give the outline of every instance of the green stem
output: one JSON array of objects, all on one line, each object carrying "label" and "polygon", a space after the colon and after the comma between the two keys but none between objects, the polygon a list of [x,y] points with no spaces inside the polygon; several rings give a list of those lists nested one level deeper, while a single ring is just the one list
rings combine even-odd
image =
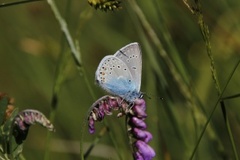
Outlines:
[{"label": "green stem", "polygon": [[236,95],[226,96],[228,97],[223,97],[222,100],[225,100],[235,98],[240,97],[240,94],[234,94]]},{"label": "green stem", "polygon": [[173,63],[171,59],[164,48],[162,43],[158,37],[156,33],[149,23],[141,9],[138,5],[135,0],[129,0],[129,2],[132,8],[138,17],[141,23],[147,34],[150,38],[155,46],[157,47],[158,51],[159,54],[164,61],[167,65],[171,74],[171,75],[175,81],[177,83],[181,93],[182,93],[189,102],[191,104],[192,104],[192,100],[191,94],[189,90],[189,88],[186,84],[177,70],[176,66]]},{"label": "green stem", "polygon": [[[75,45],[73,40],[67,27],[67,25],[63,18],[61,16],[58,10],[54,1],[55,0],[47,0],[47,1],[49,4],[54,13],[55,17],[56,17],[67,40],[69,45],[72,52],[72,55],[76,64],[78,70],[80,75],[84,75],[83,77],[87,87],[93,99],[96,99],[93,91],[90,84],[86,74],[86,72],[81,61],[80,60],[80,52],[79,47],[77,42],[76,45]],[[82,130],[80,134],[80,156],[82,160],[84,159],[82,141],[84,137],[84,133],[87,127],[87,119],[89,111],[88,110],[87,115],[83,122],[82,126]],[[114,137],[110,131],[109,133],[110,137],[116,149],[118,148],[118,147],[114,138]],[[104,123],[107,127],[107,123],[105,120]],[[119,153],[119,158],[122,159],[120,155]]]},{"label": "green stem", "polygon": [[221,90],[218,79],[217,78],[217,74],[214,62],[214,59],[212,53],[210,39],[208,26],[204,23],[203,16],[201,13],[198,17],[198,21],[199,25],[203,38],[205,42],[207,53],[208,56],[210,61],[210,67],[212,75],[213,80],[215,85],[215,87],[218,93],[218,96],[221,92]]},{"label": "green stem", "polygon": [[87,150],[85,154],[84,155],[85,160],[87,158],[94,147],[106,133],[107,132],[109,131],[107,127],[106,127],[102,128],[102,129],[99,133],[98,135],[90,146]]},{"label": "green stem", "polygon": [[[200,1],[195,1],[196,6],[196,9],[195,9],[188,4],[187,0],[182,0],[192,13],[196,15],[198,19],[198,23],[204,40],[207,52],[210,62],[210,66],[213,80],[217,91],[221,99],[222,94],[218,79],[217,78],[217,74],[214,63],[214,59],[212,53],[210,39],[209,31],[208,27],[205,23],[203,19],[202,9],[201,6]],[[236,158],[238,160],[238,156],[236,151],[236,147],[234,142],[232,133],[228,118],[228,117],[225,106],[223,101],[221,101],[221,107],[225,122],[226,127],[229,135],[233,150],[235,156],[235,160]],[[211,117],[217,106],[218,105],[216,105],[213,110],[213,111],[210,116]],[[208,120],[209,122],[210,120],[210,119]],[[218,101],[219,102],[220,98]],[[193,154],[192,157],[193,159]],[[205,128],[204,129],[205,131]]]},{"label": "green stem", "polygon": [[80,54],[76,47],[72,37],[68,29],[66,21],[62,18],[60,13],[54,1],[55,0],[47,0],[47,1],[49,4],[57,20],[58,21],[62,31],[64,34],[66,38],[72,53],[73,57],[78,69],[79,69],[83,66],[82,65],[80,61]]},{"label": "green stem", "polygon": [[228,117],[226,109],[224,102],[225,101],[222,101],[220,102],[222,111],[224,118],[227,129],[231,144],[232,144],[232,149],[234,153],[235,159],[238,160],[239,160],[239,157],[238,156],[236,147],[232,133],[231,128]]},{"label": "green stem", "polygon": [[[44,156],[44,160],[49,160],[50,158],[50,140],[52,137],[52,135],[53,133],[49,131],[47,133],[46,144],[45,145],[46,147]],[[53,124],[54,123],[56,112],[56,111],[57,110],[53,109],[50,114],[50,120]]]},{"label": "green stem", "polygon": [[240,59],[230,75],[228,80],[225,86],[224,86],[223,90],[220,94],[218,99],[210,114],[209,118],[207,120],[207,122],[206,122],[200,135],[195,146],[191,155],[189,159],[192,160],[195,154],[200,143],[203,136],[210,121],[218,105],[218,104],[221,100],[221,98],[227,87],[229,83],[237,68],[240,63]]},{"label": "green stem", "polygon": [[[117,152],[117,154],[120,160],[123,160],[123,158],[120,153],[119,146],[118,147],[117,142],[114,137],[114,136],[111,131],[111,129],[109,132],[110,138]],[[104,123],[107,127],[108,125],[107,121],[104,121]],[[115,137],[116,137],[116,136],[115,135]]]},{"label": "green stem", "polygon": [[0,8],[5,7],[7,7],[21,4],[29,3],[39,1],[43,1],[41,0],[24,0],[22,1],[12,2],[6,3],[2,3],[0,4]]},{"label": "green stem", "polygon": [[24,154],[20,154],[19,159],[22,160],[26,160],[26,158],[22,155]]},{"label": "green stem", "polygon": [[[53,123],[54,123],[56,114],[56,112],[58,104],[58,95],[60,91],[61,87],[62,84],[64,80],[64,76],[61,72],[63,71],[67,64],[68,60],[68,56],[70,55],[66,54],[68,53],[64,54],[65,44],[65,39],[63,35],[61,38],[61,46],[60,57],[56,68],[55,79],[53,87],[53,91],[52,95],[51,104],[50,121]],[[44,159],[47,160],[49,159],[50,155],[50,141],[52,137],[53,133],[51,132],[47,132],[46,146],[45,151]],[[71,1],[69,1],[66,6],[67,9],[66,14],[68,17],[67,13],[69,13],[69,9],[70,7]]]},{"label": "green stem", "polygon": [[[88,79],[87,78],[86,73],[81,61],[80,60],[80,53],[79,46],[75,44],[73,40],[67,27],[67,24],[63,18],[62,18],[60,13],[56,5],[54,0],[47,0],[53,12],[61,27],[62,31],[64,34],[70,47],[71,51],[73,57],[78,70],[80,75],[84,75],[84,80],[92,97],[95,99],[95,96]],[[80,134],[80,155],[82,160],[84,159],[83,152],[83,147],[82,142],[86,128],[87,122],[87,118],[85,118],[82,126],[83,128]],[[111,140],[112,140],[116,148],[117,148],[117,146],[112,135],[110,134]],[[108,122],[104,121],[106,125],[106,123]],[[77,42],[76,44],[78,44]],[[89,113],[88,111],[87,113]],[[88,117],[88,114],[87,115]]]}]

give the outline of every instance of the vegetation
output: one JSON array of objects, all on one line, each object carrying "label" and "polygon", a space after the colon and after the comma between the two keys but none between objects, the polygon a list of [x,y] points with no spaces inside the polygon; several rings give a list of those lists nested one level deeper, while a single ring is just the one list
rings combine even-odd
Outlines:
[{"label": "vegetation", "polygon": [[87,120],[89,108],[95,101],[106,94],[94,81],[95,72],[99,63],[104,56],[113,54],[122,47],[132,42],[137,42],[141,45],[143,60],[143,67],[141,91],[145,93],[146,109],[147,117],[145,121],[153,137],[149,144],[156,152],[155,159],[161,160],[178,159],[239,159],[240,151],[240,142],[238,137],[240,130],[240,89],[239,73],[240,51],[240,21],[239,16],[240,2],[236,0],[230,1],[186,1],[143,1],[129,0],[125,1],[103,0],[63,0],[59,1],[51,0],[35,0],[13,1],[1,0],[0,8],[0,92],[4,92],[15,99],[14,106],[19,109],[14,111],[12,117],[4,123],[3,116],[8,103],[7,97],[0,99],[1,140],[1,155],[3,159],[3,127],[12,126],[13,116],[17,115],[18,110],[33,109],[44,113],[54,125],[56,132],[49,132],[38,126],[32,126],[22,146],[23,150],[18,159],[67,159],[81,159],[85,153],[85,159],[116,159],[123,160],[133,158],[128,141],[126,126],[124,118],[117,118],[117,114],[106,117],[102,123],[96,123],[96,129],[95,134],[88,134]]}]

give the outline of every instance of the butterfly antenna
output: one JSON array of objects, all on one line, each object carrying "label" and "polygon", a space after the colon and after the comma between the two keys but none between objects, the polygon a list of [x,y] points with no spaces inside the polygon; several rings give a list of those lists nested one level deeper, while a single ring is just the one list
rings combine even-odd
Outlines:
[{"label": "butterfly antenna", "polygon": [[148,96],[150,95],[145,94],[148,99],[152,99],[152,97]]},{"label": "butterfly antenna", "polygon": [[162,97],[155,96],[151,96],[145,93],[142,94],[148,98],[148,99],[152,99],[152,97],[156,98],[157,99],[164,100],[164,98]]}]

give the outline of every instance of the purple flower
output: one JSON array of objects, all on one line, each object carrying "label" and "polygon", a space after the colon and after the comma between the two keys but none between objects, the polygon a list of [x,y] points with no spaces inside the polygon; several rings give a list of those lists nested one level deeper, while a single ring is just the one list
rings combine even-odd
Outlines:
[{"label": "purple flower", "polygon": [[88,120],[89,131],[90,133],[94,133],[95,129],[94,127],[95,121],[99,121],[103,120],[105,115],[111,115],[113,110],[117,110],[119,112],[117,116],[120,117],[126,115],[128,120],[129,134],[130,137],[135,139],[135,142],[133,142],[134,153],[133,154],[135,160],[150,160],[155,156],[155,152],[154,151],[147,143],[152,139],[152,135],[150,132],[146,131],[147,126],[145,122],[144,121],[146,117],[147,119],[146,108],[146,104],[144,100],[142,99],[136,99],[133,103],[129,103],[120,97],[104,96],[96,101],[91,107],[91,111]]},{"label": "purple flower", "polygon": [[26,139],[28,132],[30,126],[36,123],[37,123],[48,129],[50,131],[55,131],[53,124],[44,116],[44,114],[36,110],[27,109],[27,110],[22,111],[18,113],[14,119],[14,126],[13,131],[15,139],[18,144],[20,144]]},{"label": "purple flower", "polygon": [[129,115],[129,119],[128,123],[130,127],[130,129],[129,133],[133,135],[131,136],[136,140],[133,145],[135,153],[134,151],[133,155],[135,160],[150,160],[155,156],[155,152],[147,143],[152,139],[152,135],[150,132],[146,131],[147,126],[145,122],[144,121],[146,117],[147,119],[147,115],[145,111],[146,109],[146,104],[144,100],[142,99],[136,99],[132,107],[129,112],[128,117]]},{"label": "purple flower", "polygon": [[152,138],[152,136],[150,132],[136,128],[133,128],[132,132],[133,134],[136,139],[144,141],[146,143],[148,143]]},{"label": "purple flower", "polygon": [[134,147],[136,147],[137,152],[134,154],[135,160],[151,160],[155,155],[155,151],[148,145],[144,142],[140,140],[139,140],[134,143]]},{"label": "purple flower", "polygon": [[44,114],[36,110],[29,109],[19,112],[18,114],[15,118],[14,122],[16,127],[17,127],[21,130],[25,130],[29,128],[30,125],[37,123],[48,129],[50,131],[54,131],[54,127],[52,123],[44,116]]},{"label": "purple flower", "polygon": [[139,118],[146,118],[147,116],[146,111],[145,113],[146,108],[145,101],[142,99],[137,99],[134,101],[134,105],[131,110],[131,114]]},{"label": "purple flower", "polygon": [[144,160],[143,156],[138,152],[135,152],[134,155],[134,159],[137,160]]},{"label": "purple flower", "polygon": [[[91,111],[89,117],[88,116],[88,121],[89,131],[91,134],[95,132],[94,123],[96,121],[102,121],[104,119],[105,115],[112,115],[112,110],[120,110],[120,107],[122,110],[122,106],[126,106],[125,102],[119,97],[114,97],[106,95],[97,100],[91,107]],[[120,114],[126,114],[124,113],[120,112],[122,113]]]},{"label": "purple flower", "polygon": [[144,122],[145,121],[136,117],[132,117],[129,121],[130,125],[141,129],[146,129],[147,127],[146,123]]},{"label": "purple flower", "polygon": [[89,133],[93,134],[95,131],[94,122],[95,124],[94,119],[90,118],[92,119],[89,119],[88,124],[89,129]]}]

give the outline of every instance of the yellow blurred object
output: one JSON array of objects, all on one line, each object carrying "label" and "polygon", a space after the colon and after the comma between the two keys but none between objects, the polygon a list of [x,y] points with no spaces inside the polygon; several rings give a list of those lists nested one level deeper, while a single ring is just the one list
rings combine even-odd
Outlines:
[{"label": "yellow blurred object", "polygon": [[104,10],[105,11],[112,10],[112,11],[114,10],[121,9],[120,2],[121,4],[121,1],[115,0],[88,0],[88,3],[96,9]]}]

